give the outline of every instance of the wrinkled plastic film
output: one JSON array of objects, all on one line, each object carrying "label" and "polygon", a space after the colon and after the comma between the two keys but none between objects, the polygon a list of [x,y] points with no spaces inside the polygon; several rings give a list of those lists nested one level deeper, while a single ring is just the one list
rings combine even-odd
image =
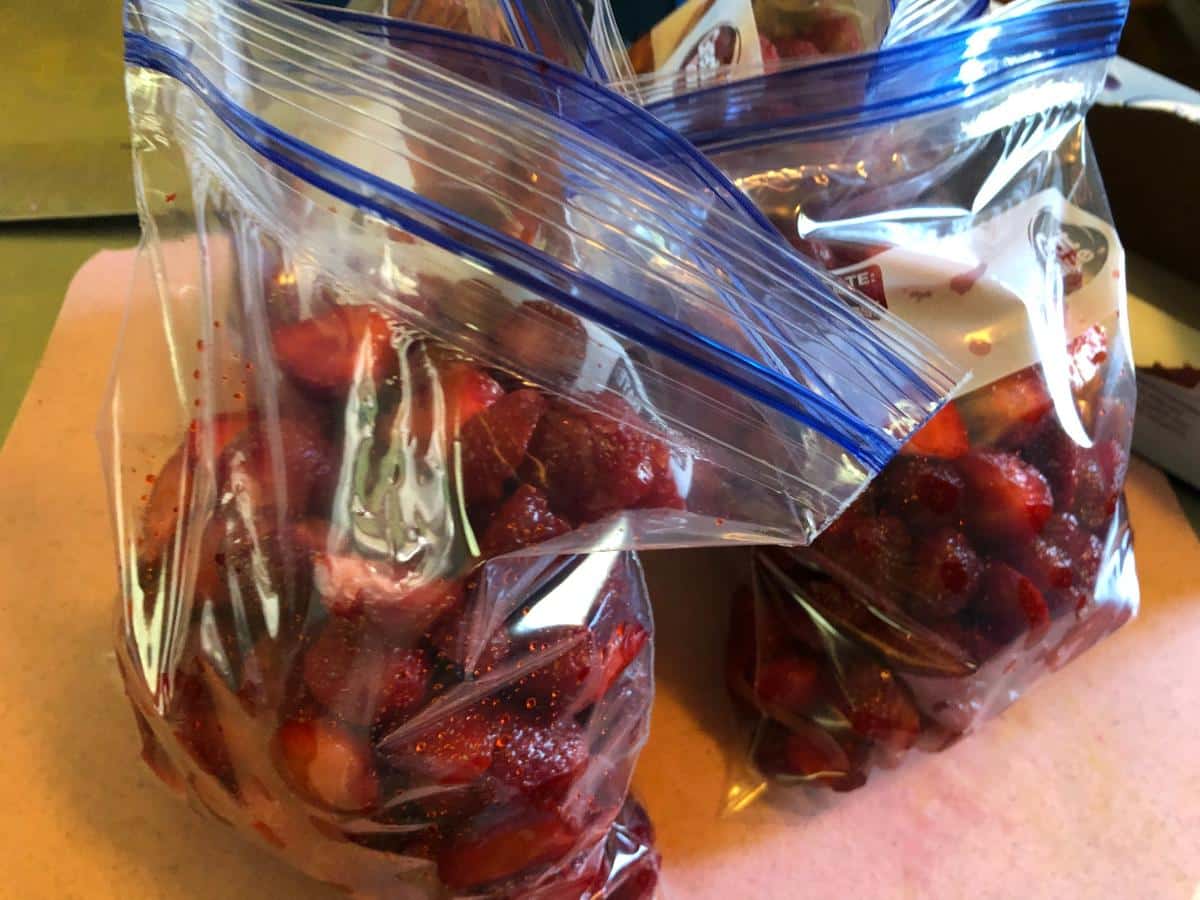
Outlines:
[{"label": "wrinkled plastic film", "polygon": [[298,2],[294,8],[309,11],[361,37],[429,61],[476,84],[483,85],[503,95],[508,100],[528,105],[556,118],[560,118],[636,158],[647,169],[668,176],[673,183],[717,199],[748,226],[772,227],[756,208],[713,164],[679,135],[642,110],[582,76],[520,50],[470,36],[451,34],[408,21],[397,21]]},{"label": "wrinkled plastic film", "polygon": [[[1099,67],[1114,54],[1125,15],[1124,4],[1105,2],[1087,3],[1053,0],[999,13],[1005,19],[1002,29],[988,18],[948,33],[878,51],[660,100],[647,105],[657,117],[711,155],[724,153],[749,154],[758,148],[782,148],[793,134],[808,141],[863,132],[867,125],[897,122],[900,128],[918,111],[944,106],[958,109],[965,138],[986,136],[996,128],[987,116],[975,124],[969,111],[1002,101],[994,92],[1019,78],[1029,83],[1041,72],[1094,59]],[[1043,108],[1063,106],[1072,98],[1087,99],[1089,79],[1074,79],[1057,86],[1049,75],[1039,89],[1016,92],[999,116],[1011,118]],[[1034,49],[1026,57],[1015,57],[1006,50],[1020,44]],[[942,147],[941,137],[925,143]]]},{"label": "wrinkled plastic film", "polygon": [[1135,392],[1125,307],[1124,260],[1081,118],[1103,79],[1104,63],[1120,29],[1120,5],[1067,5],[1057,14],[1086,35],[1064,60],[1062,39],[1026,20],[990,51],[1026,60],[1024,75],[1001,91],[971,90],[945,108],[926,99],[924,78],[939,68],[935,44],[925,48],[920,69],[905,74],[899,55],[872,86],[904,115],[879,116],[871,106],[815,109],[812,123],[725,147],[713,155],[798,247],[877,301],[926,330],[953,359],[975,358],[974,379],[913,439],[860,498],[809,548],[755,552],[746,589],[734,600],[726,672],[732,696],[746,715],[750,761],[728,796],[732,807],[800,785],[849,790],[862,786],[874,770],[896,766],[913,750],[942,750],[1012,703],[1035,680],[1061,667],[1128,620],[1138,609],[1138,587],[1122,492],[1128,461]]},{"label": "wrinkled plastic film", "polygon": [[[775,245],[716,182],[705,197],[530,105],[513,105],[466,80],[273,4],[147,3],[130,10],[128,89],[144,243],[102,429],[123,583],[116,645],[149,765],[191,801],[318,878],[366,895],[649,897],[658,876],[651,831],[627,787],[649,721],[651,620],[634,547],[771,539],[814,534],[954,383],[915,375],[921,353],[898,321],[867,319],[820,275],[791,290],[738,262],[750,247]],[[781,333],[763,325],[817,297],[846,333],[835,341],[877,355],[896,381],[847,407],[835,370],[811,390],[786,374]],[[795,467],[825,456],[841,465],[841,481],[800,504],[765,464],[777,451]],[[873,463],[827,448],[851,434],[884,455]],[[740,454],[763,461],[758,480],[726,477],[721,470]],[[833,423],[796,439],[757,442],[805,419]],[[599,180],[626,171],[623,217]],[[680,424],[709,418],[729,431],[697,441]],[[703,227],[710,210],[731,236],[729,256]],[[840,377],[861,393],[867,378],[848,367]]]},{"label": "wrinkled plastic film", "polygon": [[[684,42],[697,44],[686,65],[677,71],[649,71],[630,62],[630,54],[606,50],[612,88],[644,105],[726,89],[739,82],[756,82],[841,57],[868,54],[877,49],[925,38],[957,27],[984,15],[988,3],[977,0],[909,0],[896,4],[869,2],[833,4],[768,0],[753,3],[752,18],[757,37],[741,33],[728,20],[742,8],[739,3],[728,3],[712,20],[702,19],[687,35]],[[611,4],[597,3],[597,21],[603,19]],[[757,41],[752,54],[741,45],[749,41]],[[635,47],[632,55],[644,60],[646,54]],[[611,41],[595,40],[597,46],[611,47]]]},{"label": "wrinkled plastic film", "polygon": [[517,35],[517,45],[533,53],[601,82],[609,80],[603,59],[591,42],[591,30],[585,21],[576,0],[503,0],[503,5]]},{"label": "wrinkled plastic film", "polygon": [[[516,41],[510,17],[505,14],[505,4],[486,0],[390,0],[382,10],[359,10],[370,13],[378,13],[460,33],[476,35],[506,44],[515,45]],[[313,6],[312,12],[319,15],[325,8]]]},{"label": "wrinkled plastic film", "polygon": [[[665,375],[638,372],[652,397],[657,384],[673,392],[697,392],[682,376],[696,382],[695,370],[703,369],[703,379],[716,379],[732,386],[751,385],[763,403],[761,420],[771,423],[771,442],[777,442],[775,421],[780,402],[789,407],[787,415],[797,414],[812,421],[815,410],[828,409],[833,417],[823,416],[835,440],[878,446],[887,455],[886,447],[894,442],[891,435],[911,423],[923,404],[927,408],[937,400],[923,398],[937,395],[922,386],[901,403],[881,397],[912,382],[914,371],[931,367],[898,341],[877,340],[873,333],[882,327],[909,338],[913,332],[885,317],[874,323],[837,304],[823,304],[833,319],[850,326],[834,336],[810,314],[799,320],[783,316],[785,310],[794,318],[801,306],[787,297],[821,290],[821,282],[784,287],[781,276],[764,281],[762,258],[753,272],[732,272],[728,260],[721,259],[714,240],[702,232],[707,221],[724,222],[731,218],[723,210],[705,211],[700,232],[695,221],[679,212],[669,233],[661,220],[664,213],[675,215],[661,200],[665,189],[679,195],[661,176],[647,177],[648,184],[630,184],[629,199],[645,197],[640,206],[616,208],[611,190],[597,186],[589,196],[581,188],[582,177],[598,178],[589,172],[570,171],[572,159],[551,157],[547,134],[563,133],[565,124],[540,122],[537,132],[523,132],[511,124],[507,132],[519,136],[521,144],[514,138],[512,159],[506,157],[502,169],[486,161],[496,158],[495,144],[498,136],[495,130],[479,131],[480,138],[467,140],[472,128],[479,129],[478,116],[488,115],[482,107],[473,123],[463,116],[459,133],[451,139],[444,114],[421,113],[421,120],[433,123],[431,136],[417,135],[400,144],[397,137],[398,109],[381,106],[370,107],[373,114],[362,119],[373,133],[369,138],[350,132],[338,139],[336,128],[324,128],[310,137],[330,148],[329,157],[335,153],[355,158],[362,166],[351,167],[350,174],[340,167],[329,177],[338,181],[337,187],[359,196],[362,182],[370,183],[370,201],[379,200],[381,186],[386,194],[377,211],[394,218],[398,203],[409,203],[409,191],[393,183],[382,184],[367,174],[384,164],[394,172],[412,171],[413,187],[461,210],[462,215],[475,216],[494,208],[499,221],[504,221],[506,209],[522,218],[521,229],[533,228],[546,252],[555,254],[578,267],[577,255],[582,252],[589,260],[587,267],[593,273],[624,285],[647,282],[645,289],[633,292],[640,300],[635,303],[618,299],[615,307],[612,291],[591,283],[596,302],[574,307],[611,328],[615,324],[629,334],[636,334],[644,348],[664,347],[664,362],[669,354],[673,360],[664,364]],[[544,284],[563,298],[564,273],[547,286],[546,255],[531,254],[528,245],[510,237],[503,261],[514,263],[506,268],[506,276],[541,288]],[[697,342],[695,331],[682,331],[676,321],[689,319],[715,334],[713,323],[730,320],[743,335],[734,347]],[[764,249],[763,257],[779,259],[777,270],[794,265],[795,256],[780,251],[758,225],[731,224],[731,232],[745,236],[745,241]],[[895,376],[882,382],[871,377],[841,349],[848,341],[859,346],[861,353],[896,371]],[[619,211],[626,216],[655,216],[653,239],[641,238],[633,228],[619,235],[622,244],[610,243],[617,236],[615,222]],[[644,261],[658,259],[664,243],[672,240],[683,256],[676,257],[694,273],[689,275],[684,267],[676,267],[671,279],[659,274],[661,265],[647,266]],[[446,171],[443,165],[436,170],[424,164],[420,154],[435,146],[445,147],[444,155],[471,167],[469,172]],[[354,107],[334,102],[329,95],[318,98],[324,118],[362,116]],[[801,391],[764,371],[754,356],[779,370],[804,375],[815,389],[800,384]],[[264,107],[263,112],[275,115],[285,106],[247,82],[239,84]],[[289,136],[279,137],[280,128],[258,119],[245,129],[262,136],[260,143],[287,140]],[[453,229],[447,233],[444,214],[438,224],[444,240],[452,239],[462,253],[461,235],[473,239],[480,231],[459,231],[460,219],[452,219]],[[858,425],[835,408],[848,402],[862,407],[874,422]],[[753,478],[772,487],[780,480],[773,465],[760,460],[761,474]],[[771,449],[772,460],[798,459],[800,452],[794,444]],[[486,234],[483,239],[492,246],[483,249],[478,243],[464,245],[478,259],[493,252],[495,234]],[[347,51],[369,59],[379,50],[363,42],[348,43]],[[616,156],[608,160],[596,155],[607,179],[620,174]],[[263,73],[262,64],[247,52],[238,62],[252,72]],[[823,435],[814,442],[807,435],[803,459],[813,460],[812,445],[819,450]],[[741,440],[728,432],[713,445],[734,448]],[[332,37],[322,43],[325,58],[335,57],[338,44]],[[564,289],[576,298],[589,283],[586,278]],[[215,71],[225,77],[240,78],[236,70],[214,63]],[[465,101],[481,89],[463,84],[457,87]],[[846,455],[839,450],[830,454],[832,464],[841,470]],[[300,31],[294,19],[288,17],[280,27],[291,33]],[[584,235],[603,234],[609,246],[599,245],[594,239],[580,240]],[[660,402],[658,412],[669,421],[676,413]],[[250,178],[245,188],[248,192],[261,191],[257,178]],[[529,172],[517,192],[514,172]],[[514,122],[535,115],[522,107],[514,117]],[[568,217],[564,212],[562,197],[565,192],[572,198]],[[467,155],[486,145],[489,155],[482,158]],[[387,55],[389,68],[400,64],[398,54]],[[495,270],[502,258],[489,255],[487,260]],[[745,413],[735,414],[739,429],[744,429]],[[409,208],[402,211],[405,224],[413,224]],[[795,432],[795,426],[785,424],[777,433]],[[689,196],[689,215],[695,211],[695,195]],[[271,45],[272,53],[284,47],[282,39]],[[311,62],[315,72],[325,73],[319,61]],[[530,273],[530,259],[544,268]],[[534,176],[541,182],[531,189],[528,177]],[[289,164],[299,151],[288,147]],[[631,251],[620,257],[612,251],[617,248]],[[397,102],[391,94],[379,94],[393,104]],[[708,363],[714,360],[722,366],[719,372]],[[266,31],[266,25],[256,26],[256,35]],[[370,103],[383,103],[369,92]],[[685,353],[668,354],[673,348],[682,348]],[[343,264],[342,260],[330,260],[333,268]],[[727,359],[735,362],[732,371],[726,367]],[[713,276],[725,277],[713,287]],[[579,134],[570,134],[571,141],[579,142]],[[828,479],[838,492],[836,477]],[[294,130],[304,133],[302,121]],[[636,318],[627,316],[631,309],[638,314]],[[420,71],[429,76],[427,67],[420,66]],[[561,180],[547,187],[562,172]],[[748,288],[755,288],[748,298],[745,293]],[[674,375],[682,367],[690,371]],[[264,44],[257,51],[265,56]],[[673,317],[664,321],[664,312]],[[831,497],[834,508],[840,503]],[[776,296],[784,301],[775,305]],[[819,380],[811,375],[820,371]],[[712,403],[706,396],[702,404]]]},{"label": "wrinkled plastic film", "polygon": [[988,12],[988,0],[900,0],[895,6],[885,34],[880,46],[886,47],[936,34],[963,25],[981,17]]},{"label": "wrinkled plastic film", "polygon": [[[501,451],[543,400],[422,335],[378,329],[381,317],[356,334],[346,327],[366,310],[338,304],[331,281],[314,277],[214,174],[189,163],[154,102],[176,108],[155,74],[131,76],[141,194],[147,232],[104,425],[124,578],[117,651],[151,768],[194,803],[322,880],[369,895],[474,896],[651,895],[658,867],[649,824],[626,794],[629,774],[649,724],[652,625],[637,558],[627,552],[476,562],[562,527],[527,486],[485,513],[494,489],[478,468],[457,467],[472,483],[452,501],[450,460]],[[484,406],[496,409],[497,433],[463,423]]]}]

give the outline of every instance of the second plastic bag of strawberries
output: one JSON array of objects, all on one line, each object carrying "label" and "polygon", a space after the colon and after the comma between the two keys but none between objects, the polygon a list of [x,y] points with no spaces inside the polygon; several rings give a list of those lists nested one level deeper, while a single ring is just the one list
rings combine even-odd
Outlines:
[{"label": "second plastic bag of strawberries", "polygon": [[[756,722],[752,778],[855,789],[875,766],[893,766],[910,748],[941,749],[1011,702],[1032,680],[1061,666],[1133,616],[1139,596],[1121,492],[1129,457],[1134,390],[1127,331],[1123,253],[1111,223],[1083,123],[1121,29],[1125,6],[1115,3],[1051,3],[983,25],[808,72],[785,72],[758,85],[758,99],[773,111],[760,119],[733,89],[687,107],[663,105],[656,111],[685,132],[739,183],[795,244],[880,305],[927,331],[950,357],[974,369],[974,378],[811,548],[756,552],[751,582],[734,604],[728,663],[730,690]],[[717,102],[734,112],[709,131]]]}]

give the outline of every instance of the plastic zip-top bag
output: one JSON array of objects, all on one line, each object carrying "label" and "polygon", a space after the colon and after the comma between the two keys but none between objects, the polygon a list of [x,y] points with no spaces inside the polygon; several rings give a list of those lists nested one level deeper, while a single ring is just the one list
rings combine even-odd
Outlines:
[{"label": "plastic zip-top bag", "polygon": [[598,81],[606,81],[610,78],[603,59],[592,42],[592,29],[585,20],[577,0],[499,0],[498,5],[502,6],[516,40],[516,45],[544,58],[585,74]]},{"label": "plastic zip-top bag", "polygon": [[[151,766],[193,801],[314,876],[366,895],[646,896],[656,877],[648,825],[627,795],[629,773],[645,735],[651,690],[649,613],[634,547],[811,539],[943,402],[959,377],[926,339],[802,262],[712,169],[641,111],[617,101],[625,129],[604,139],[572,119],[593,84],[549,63],[543,89],[516,101],[404,49],[386,33],[361,34],[279,4],[254,0],[142,0],[127,7],[127,80],[144,242],[102,428],[123,581],[117,651]],[[515,66],[500,82],[518,85],[530,69]]]},{"label": "plastic zip-top bag", "polygon": [[981,16],[987,10],[987,0],[903,0],[895,5],[883,0],[856,0],[844,3],[827,3],[810,0],[690,0],[625,52],[605,24],[612,15],[610,0],[598,0],[593,25],[593,44],[614,90],[643,104],[774,75],[797,68],[807,67],[832,57],[857,54],[945,31]]},{"label": "plastic zip-top bag", "polygon": [[880,45],[886,47],[944,32],[978,19],[987,13],[989,6],[988,0],[899,0],[894,5],[887,29]]},{"label": "plastic zip-top bag", "polygon": [[[942,37],[789,74],[790,93],[778,79],[760,99],[794,116],[767,118],[735,103],[720,127],[692,129],[691,135],[801,249],[879,304],[930,333],[950,357],[973,368],[974,379],[905,448],[862,497],[809,548],[757,553],[751,583],[734,604],[728,657],[730,690],[755,724],[751,771],[734,795],[737,803],[759,794],[762,784],[816,783],[844,790],[860,786],[874,766],[893,766],[910,748],[941,749],[1011,703],[1034,679],[1061,666],[1132,617],[1139,594],[1123,500],[1135,395],[1126,316],[1124,259],[1084,129],[1083,116],[1100,89],[1124,21],[1124,3],[1087,0],[1038,5]],[[683,104],[666,121],[688,127]]]}]

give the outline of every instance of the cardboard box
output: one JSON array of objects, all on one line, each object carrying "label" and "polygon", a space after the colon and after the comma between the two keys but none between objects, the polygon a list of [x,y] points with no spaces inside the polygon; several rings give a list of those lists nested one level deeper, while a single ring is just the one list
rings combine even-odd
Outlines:
[{"label": "cardboard box", "polygon": [[1200,251],[1196,239],[1200,217],[1200,94],[1119,60],[1102,101],[1121,105],[1095,107],[1088,117],[1089,129],[1121,239],[1129,254],[1128,277],[1132,342],[1139,392],[1133,449],[1171,473],[1200,488]]}]

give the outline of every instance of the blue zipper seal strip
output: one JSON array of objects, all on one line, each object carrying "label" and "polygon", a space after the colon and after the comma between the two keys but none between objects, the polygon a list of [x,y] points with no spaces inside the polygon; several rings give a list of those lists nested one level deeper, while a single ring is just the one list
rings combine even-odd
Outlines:
[{"label": "blue zipper seal strip", "polygon": [[[820,292],[828,289],[825,280],[787,244],[761,210],[692,144],[634,103],[570,69],[532,55],[526,51],[486,39],[407,21],[292,1],[291,6],[332,23],[385,39],[392,43],[428,47],[455,54],[458,61],[476,65],[481,58],[496,62],[496,68],[489,72],[517,72],[526,77],[535,90],[523,99],[547,114],[564,121],[654,167],[669,161],[679,164],[701,190],[712,192],[732,213],[746,216],[747,224],[761,231],[772,247],[790,257],[788,266],[775,262],[771,267],[781,279],[800,278]],[[819,372],[798,352],[793,351],[775,321],[754,307],[746,312],[734,298],[725,296],[726,303],[736,313],[754,322],[779,343],[779,352],[810,381],[836,395]],[[878,348],[887,364],[902,371],[910,381],[920,381],[919,376],[884,345]],[[765,359],[778,359],[779,354],[765,343],[757,333],[746,335]],[[582,98],[585,110],[578,110],[575,98]],[[595,104],[598,113],[585,108]],[[863,327],[856,319],[852,326]],[[442,60],[448,66],[455,60]]]},{"label": "blue zipper seal strip", "polygon": [[[1128,0],[1084,0],[1058,3],[997,20],[981,19],[947,33],[855,56],[851,56],[705,88],[650,103],[646,108],[706,153],[727,152],[786,142],[792,132],[816,139],[848,134],[887,122],[957,106],[1035,75],[1114,55],[1128,8]],[[865,98],[893,80],[912,90],[903,96],[804,115],[755,120],[754,107],[770,108],[772,96],[797,98],[796,85],[848,83],[863,79]],[[697,110],[709,118],[735,119],[744,115],[748,121],[724,127],[697,126],[691,119]],[[963,75],[987,62],[996,69],[973,79]]]},{"label": "blue zipper seal strip", "polygon": [[[188,60],[142,34],[126,31],[125,61],[164,74],[189,87],[239,139],[269,161],[315,187],[453,253],[468,257],[516,284],[533,291],[627,339],[640,343],[817,431],[855,455],[863,465],[877,473],[900,447],[898,440],[869,426],[801,385],[711,339],[695,333],[657,311],[649,309],[587,275],[573,271],[539,251],[324,152],[258,118],[231,101]],[[435,221],[499,246],[526,264],[588,287],[616,306],[622,314],[603,309],[514,264],[497,259],[445,235],[416,216],[404,214],[377,200],[379,196],[412,208]],[[371,196],[342,184],[334,177],[350,178],[372,187]]]}]

